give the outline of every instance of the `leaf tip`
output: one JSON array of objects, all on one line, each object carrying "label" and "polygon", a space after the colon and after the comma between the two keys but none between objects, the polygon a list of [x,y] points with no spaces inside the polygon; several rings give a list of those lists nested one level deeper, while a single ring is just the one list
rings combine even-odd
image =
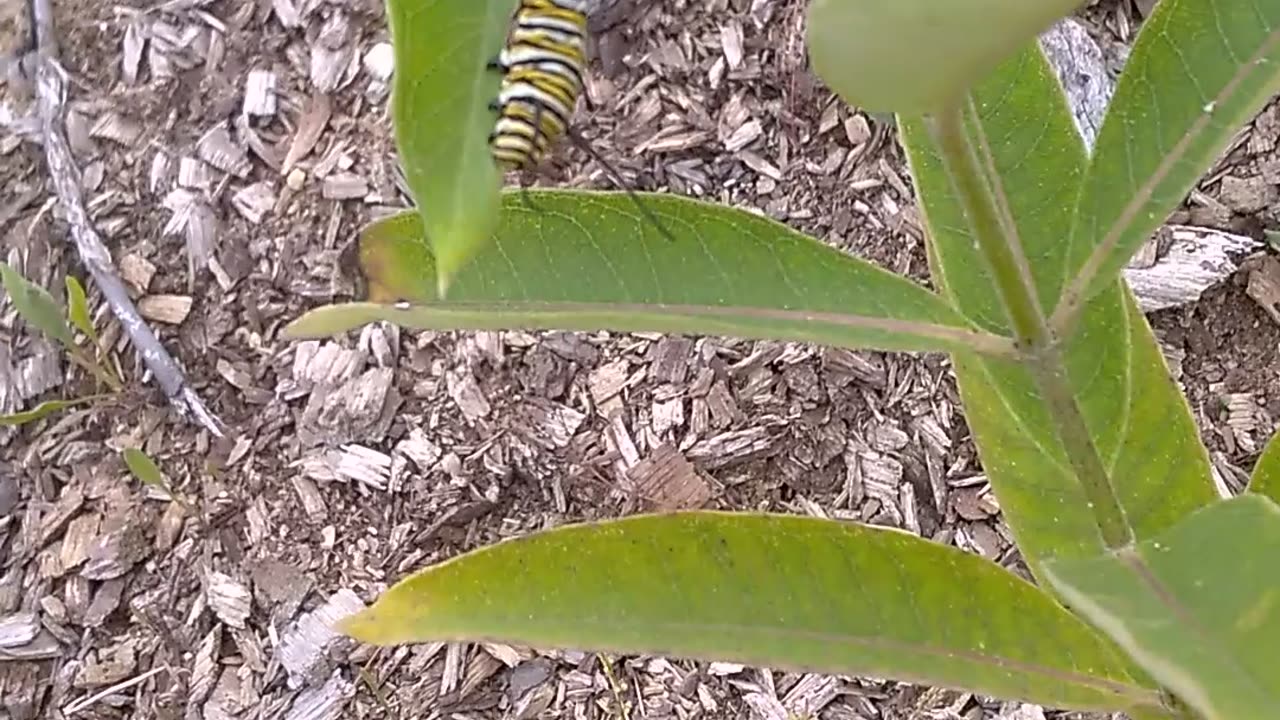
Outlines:
[{"label": "leaf tip", "polygon": [[335,629],[341,633],[358,641],[375,645],[388,645],[395,644],[399,641],[389,629],[394,623],[390,623],[385,619],[381,618],[377,602],[374,605],[340,619],[334,625]]}]

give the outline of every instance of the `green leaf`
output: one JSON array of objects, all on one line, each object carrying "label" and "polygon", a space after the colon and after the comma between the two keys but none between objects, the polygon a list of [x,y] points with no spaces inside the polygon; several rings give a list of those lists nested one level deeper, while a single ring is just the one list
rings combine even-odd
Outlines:
[{"label": "green leaf", "polygon": [[1280,539],[1280,506],[1260,495],[1245,495],[1204,508],[1158,537],[1101,557],[1054,560],[1046,563],[1046,575],[1073,607],[1110,635],[1143,664],[1154,677],[1209,720],[1274,717],[1280,702]]},{"label": "green leaf", "polygon": [[[1074,205],[1088,159],[1055,74],[1037,45],[1031,45],[1002,63],[974,90],[972,102],[965,113],[970,136],[988,150],[990,162],[1000,173],[989,179],[1002,193],[1042,307],[1051,309],[1069,276],[1070,262],[1062,238],[1070,231]],[[900,120],[901,132],[912,140],[907,157],[921,195],[927,200],[922,208],[930,225],[957,241],[932,243],[928,249],[939,255],[931,265],[934,281],[945,289],[963,313],[981,327],[1000,334],[1011,331],[985,260],[969,237],[967,220],[921,119],[905,117]]]},{"label": "green leaf", "polygon": [[131,473],[142,483],[153,487],[168,495],[173,496],[168,481],[158,466],[145,452],[133,447],[127,447],[122,452],[123,458]]},{"label": "green leaf", "polygon": [[983,558],[900,531],[796,516],[694,512],[635,516],[620,520],[564,527],[491,546],[431,567],[394,585],[369,608],[343,621],[343,630],[361,641],[383,644],[483,639],[525,645],[702,658],[809,671],[882,677],[952,687],[1058,707],[1108,709],[1157,705],[1156,692],[1133,681],[1115,649],[1037,588]]},{"label": "green leaf", "polygon": [[[1152,537],[1214,499],[1208,460],[1184,397],[1169,379],[1166,363],[1131,293],[1117,281],[1090,303],[1077,331],[1062,344],[1067,374],[1091,436],[1136,536]],[[974,93],[966,127],[1013,221],[1024,260],[1022,265],[1046,308],[1060,290],[1068,263],[1061,240],[1070,224],[1070,199],[1085,164],[1084,148],[1069,116],[1065,100],[1038,47],[1033,46],[1002,64]],[[1004,514],[1031,569],[1039,575],[1041,562],[1051,556],[1096,556],[1104,545],[1080,484],[1035,381],[1024,367],[1004,359],[956,356],[956,371],[967,420],[973,432],[984,468],[997,493]],[[928,227],[930,263],[934,278],[962,313],[989,331],[1001,331],[1007,324],[993,290],[994,284],[967,228],[967,222],[921,120],[903,117],[900,127]]]},{"label": "green leaf", "polygon": [[360,264],[375,304],[407,300],[412,306],[351,304],[313,310],[286,328],[290,337],[325,337],[380,318],[416,328],[542,328],[715,334],[757,338],[776,338],[845,346],[905,350],[974,350],[1005,352],[1012,348],[1006,339],[975,331],[936,295],[908,280],[836,250],[772,220],[737,209],[665,195],[641,194],[640,198],[678,238],[670,240],[642,218],[624,192],[530,191],[527,198],[509,192],[497,238],[458,275],[445,302],[438,299],[433,281],[432,258],[413,214],[399,214],[368,226],[360,237]]},{"label": "green leaf", "polygon": [[69,400],[50,400],[40,403],[34,407],[27,410],[9,414],[0,415],[0,425],[7,426],[19,426],[37,421],[55,413],[72,407],[106,397],[108,395],[93,395]]},{"label": "green leaf", "polygon": [[1248,490],[1250,492],[1266,496],[1280,504],[1280,432],[1272,435],[1254,467]]},{"label": "green leaf", "polygon": [[[1148,324],[1127,289],[1116,288],[1091,302],[1080,334],[1067,345],[1068,376],[1076,390],[1076,399],[1134,534],[1139,538],[1152,537],[1214,499],[1207,454],[1199,439],[1188,405],[1170,376]],[[1101,551],[1104,545],[1079,482],[1053,428],[1045,404],[1026,369],[1006,361],[956,357],[956,371],[966,418],[974,434],[985,472],[995,488],[1003,512],[1029,565],[1039,575],[1038,565],[1050,556],[1090,556]]]},{"label": "green leaf", "polygon": [[1158,3],[1139,34],[1101,127],[1069,245],[1074,279],[1054,316],[1059,326],[1088,298],[1111,287],[1127,262],[1219,156],[1237,131],[1269,101],[1280,79],[1280,0],[1176,0]]},{"label": "green leaf", "polygon": [[822,80],[848,103],[867,110],[926,115],[960,97],[1004,60],[1081,4],[1079,0],[950,0],[941,3],[936,0],[813,0],[808,14],[806,42],[813,67]]},{"label": "green leaf", "polygon": [[497,57],[504,42],[516,0],[388,0],[388,18],[394,51],[395,72],[391,103],[397,146],[406,178],[438,260],[439,283],[443,286],[487,241],[498,221],[501,174],[491,155],[487,139],[497,120],[488,105],[498,97],[501,74],[485,66]]},{"label": "green leaf", "polygon": [[85,291],[81,285],[75,277],[68,275],[65,280],[68,302],[68,309],[67,316],[73,326],[86,336],[92,344],[97,345],[98,337],[93,325]]},{"label": "green leaf", "polygon": [[62,310],[50,294],[43,288],[29,281],[8,264],[0,263],[0,280],[19,314],[26,322],[49,337],[61,343],[68,348],[75,348],[72,331],[66,321]]}]

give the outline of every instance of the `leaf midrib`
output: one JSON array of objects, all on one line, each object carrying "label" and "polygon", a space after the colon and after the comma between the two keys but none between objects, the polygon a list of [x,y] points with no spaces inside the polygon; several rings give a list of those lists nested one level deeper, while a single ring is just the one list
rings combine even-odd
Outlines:
[{"label": "leaf midrib", "polygon": [[411,305],[405,308],[371,303],[352,303],[404,314],[420,313],[518,315],[656,315],[673,317],[708,316],[733,320],[769,321],[798,326],[806,324],[824,324],[853,329],[872,330],[937,339],[968,346],[975,351],[987,355],[1011,357],[1016,354],[1015,345],[1010,338],[987,332],[972,325],[950,325],[812,310],[797,310],[744,306],[726,306],[662,303],[596,303],[577,301],[562,301],[510,300],[506,301],[451,301],[439,304]]}]

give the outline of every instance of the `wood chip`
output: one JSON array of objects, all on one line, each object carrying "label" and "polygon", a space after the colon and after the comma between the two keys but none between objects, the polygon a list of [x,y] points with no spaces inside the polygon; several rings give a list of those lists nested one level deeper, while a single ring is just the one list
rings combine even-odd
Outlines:
[{"label": "wood chip", "polygon": [[649,369],[649,378],[655,382],[679,385],[685,382],[689,366],[689,361],[693,346],[693,340],[686,338],[678,337],[662,337],[654,347],[653,361]]},{"label": "wood chip", "polygon": [[99,583],[88,606],[83,613],[80,624],[86,627],[99,627],[113,613],[118,609],[121,603],[125,584],[123,580],[116,578]]},{"label": "wood chip", "polygon": [[1280,261],[1272,256],[1266,256],[1253,265],[1249,273],[1246,292],[1276,323],[1280,325]]},{"label": "wood chip", "polygon": [[132,252],[120,257],[119,268],[122,279],[126,282],[138,293],[145,293],[150,286],[156,272],[156,266],[145,258]]},{"label": "wood chip", "polygon": [[116,646],[101,650],[90,656],[75,677],[74,686],[80,688],[94,688],[113,685],[122,681],[134,674],[137,666],[137,650],[133,642],[126,641]]},{"label": "wood chip", "polygon": [[34,662],[58,657],[63,654],[62,646],[49,630],[41,630],[33,640],[25,644],[11,647],[0,646],[0,661]]},{"label": "wood chip", "polygon": [[567,447],[587,418],[585,414],[563,404],[547,401],[531,400],[522,405],[521,412],[521,433],[535,443],[550,450],[557,450]]},{"label": "wood chip", "polygon": [[329,97],[322,92],[312,96],[305,113],[299,121],[292,141],[281,165],[280,175],[288,176],[296,164],[314,148],[331,118],[331,103]]},{"label": "wood chip", "polygon": [[358,482],[377,490],[386,490],[392,466],[392,457],[377,450],[357,444],[346,444],[337,449],[316,449],[296,463],[309,478],[323,482]]},{"label": "wood chip", "polygon": [[100,529],[101,533],[88,548],[88,559],[79,573],[84,577],[91,580],[109,580],[121,577],[146,556],[148,548],[142,529],[137,523],[142,519],[136,515],[121,509],[121,512],[105,519]]},{"label": "wood chip", "polygon": [[588,385],[593,400],[599,413],[603,416],[608,416],[602,411],[606,407],[613,407],[610,401],[615,399],[626,385],[630,371],[629,363],[625,360],[618,360],[596,368],[588,376]]},{"label": "wood chip", "polygon": [[365,177],[351,172],[344,172],[329,175],[325,177],[321,187],[322,198],[338,200],[359,199],[369,194],[369,183]]},{"label": "wood chip", "polygon": [[132,148],[137,142],[142,133],[142,127],[137,123],[116,112],[107,112],[102,115],[94,125],[90,131],[91,136],[110,140],[123,146]]},{"label": "wood chip", "polygon": [[[181,157],[179,161],[177,183],[182,188],[190,190],[207,191],[211,190],[216,179],[215,170],[209,165],[197,158],[191,157]],[[166,207],[187,205],[193,200],[195,196],[189,195],[185,197],[171,194],[166,199]],[[172,202],[168,198],[173,198]]]},{"label": "wood chip", "polygon": [[0,616],[0,648],[15,648],[29,644],[35,639],[40,629],[39,617],[33,612],[18,612]]},{"label": "wood chip", "polygon": [[137,305],[139,313],[146,319],[171,325],[179,325],[183,323],[189,314],[194,301],[191,296],[164,294],[145,296],[138,301]]},{"label": "wood chip", "polygon": [[843,693],[842,681],[834,676],[809,673],[805,675],[791,687],[781,699],[781,703],[788,711],[791,717],[819,717],[822,712]]},{"label": "wood chip", "polygon": [[410,430],[409,435],[395,446],[395,452],[404,456],[413,462],[421,473],[428,473],[434,469],[442,456],[442,449],[428,437],[421,427],[415,427]]},{"label": "wood chip", "polygon": [[730,70],[737,70],[742,66],[743,54],[743,32],[741,24],[736,21],[730,21],[721,26],[720,39],[721,49]]},{"label": "wood chip", "polygon": [[205,590],[208,606],[221,621],[233,628],[244,628],[252,607],[252,597],[246,585],[225,574],[218,572],[209,572],[205,579]]},{"label": "wood chip", "polygon": [[701,508],[711,499],[711,489],[698,473],[694,467],[676,448],[669,444],[663,444],[627,471],[627,477],[632,483],[636,493],[654,504],[657,509],[664,511]]},{"label": "wood chip", "polygon": [[1075,18],[1067,17],[1054,24],[1039,37],[1039,43],[1063,88],[1077,129],[1087,148],[1092,149],[1114,90],[1115,82],[1105,63],[1101,48],[1090,34],[1086,26]]},{"label": "wood chip", "polygon": [[99,531],[100,517],[97,513],[87,513],[77,517],[68,524],[60,549],[61,564],[64,571],[74,569],[87,559],[89,548]]},{"label": "wood chip", "polygon": [[50,511],[40,518],[37,537],[36,546],[42,547],[61,531],[71,519],[78,513],[85,503],[85,496],[83,490],[76,484],[63,490],[59,498]]},{"label": "wood chip", "polygon": [[342,717],[345,706],[356,694],[355,684],[346,679],[342,669],[335,669],[323,684],[305,689],[298,694],[285,717],[285,720],[337,720]]},{"label": "wood chip", "polygon": [[1160,231],[1168,236],[1168,248],[1150,267],[1126,267],[1123,274],[1133,290],[1144,313],[1188,304],[1198,299],[1204,291],[1230,276],[1240,267],[1232,256],[1241,256],[1259,248],[1262,244],[1248,237],[1205,228],[1185,226],[1167,226]]},{"label": "wood chip", "polygon": [[378,82],[385,83],[389,81],[394,69],[394,50],[391,44],[387,42],[380,42],[375,44],[364,54],[363,64],[367,72]]},{"label": "wood chip", "polygon": [[147,42],[147,33],[143,22],[135,19],[126,25],[122,43],[122,58],[121,62],[122,78],[127,85],[136,85],[142,56]]},{"label": "wood chip", "polygon": [[351,37],[349,14],[340,7],[334,7],[322,24],[315,40],[311,45],[310,68],[310,78],[314,87],[321,93],[333,93],[351,80],[358,68],[358,58]]},{"label": "wood chip", "polygon": [[197,152],[201,160],[222,171],[242,178],[246,177],[253,168],[244,149],[234,142],[225,124],[219,124],[207,132],[197,143]]},{"label": "wood chip", "polygon": [[1040,706],[1017,702],[1011,703],[1003,703],[998,714],[994,716],[993,720],[1045,720],[1046,717],[1044,709]]},{"label": "wood chip", "polygon": [[254,224],[260,224],[276,204],[278,197],[271,183],[264,180],[244,187],[234,193],[231,200],[233,208],[242,216]]},{"label": "wood chip", "polygon": [[291,478],[291,482],[298,497],[305,513],[312,521],[318,524],[324,521],[327,517],[327,506],[320,492],[315,483],[306,477],[300,475]]},{"label": "wood chip", "polygon": [[269,70],[256,69],[251,71],[246,75],[244,97],[242,105],[242,111],[245,115],[267,117],[275,115],[277,108],[277,89],[278,77],[276,73]]},{"label": "wood chip", "polygon": [[464,370],[452,370],[446,374],[447,391],[450,397],[469,422],[473,423],[488,416],[491,411],[491,407],[487,399],[477,383],[473,374]]},{"label": "wood chip", "polygon": [[778,437],[771,427],[762,426],[722,433],[700,441],[688,449],[686,457],[701,464],[708,469],[720,469],[752,459],[766,456],[776,451],[778,444]]},{"label": "wood chip", "polygon": [[313,388],[298,423],[298,437],[305,448],[323,444],[334,446],[356,441],[369,442],[380,440],[385,434],[402,402],[401,396],[394,386],[394,368],[372,368],[336,387],[326,384],[319,384]]},{"label": "wood chip", "polygon": [[222,637],[222,627],[216,624],[200,643],[191,662],[186,701],[189,712],[207,700],[214,687],[217,677],[217,653]]},{"label": "wood chip", "polygon": [[282,636],[280,644],[276,651],[276,657],[288,674],[289,687],[296,689],[315,685],[322,678],[330,673],[330,663],[338,661],[330,651],[349,641],[334,629],[334,623],[364,609],[365,605],[353,591],[344,588],[335,593],[323,604],[311,612],[304,615]]}]

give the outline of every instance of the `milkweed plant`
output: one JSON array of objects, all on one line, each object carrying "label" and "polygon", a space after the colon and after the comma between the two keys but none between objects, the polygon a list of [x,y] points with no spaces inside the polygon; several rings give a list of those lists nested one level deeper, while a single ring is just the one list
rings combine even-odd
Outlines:
[{"label": "milkweed plant", "polygon": [[[953,363],[965,415],[983,466],[1033,581],[981,557],[892,528],[779,514],[696,511],[641,515],[538,532],[464,554],[404,577],[340,626],[353,638],[376,644],[494,640],[530,646],[657,654],[915,682],[1064,709],[1126,712],[1131,718],[1276,718],[1280,696],[1280,448],[1269,441],[1245,493],[1219,496],[1192,416],[1120,271],[1277,89],[1280,78],[1280,0],[1162,0],[1141,28],[1093,148],[1086,150],[1036,36],[1077,7],[1079,0],[810,0],[805,41],[811,70],[852,109],[894,113],[924,221],[932,290],[749,211],[663,193],[635,194],[671,234],[667,238],[624,192],[504,189],[489,141],[503,75],[489,68],[506,43],[517,0],[388,0],[396,62],[392,114],[400,158],[417,206],[364,227],[350,257],[363,282],[359,301],[316,308],[289,325],[290,337],[329,337],[377,320],[420,329],[544,329],[711,334],[884,351],[948,353]],[[582,2],[525,0],[541,8]]]}]

